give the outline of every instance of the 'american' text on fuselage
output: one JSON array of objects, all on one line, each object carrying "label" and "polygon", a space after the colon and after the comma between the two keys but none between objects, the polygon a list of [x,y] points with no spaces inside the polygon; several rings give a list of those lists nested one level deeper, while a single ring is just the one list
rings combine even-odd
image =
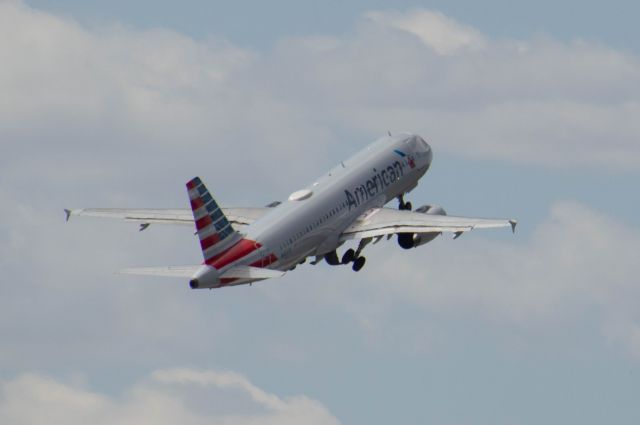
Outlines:
[{"label": "'american' text on fuselage", "polygon": [[345,189],[345,193],[349,209],[358,207],[362,202],[374,197],[390,185],[397,181],[404,173],[404,164],[397,160],[385,169],[378,172],[374,169],[375,174],[363,184],[353,189],[353,192]]}]

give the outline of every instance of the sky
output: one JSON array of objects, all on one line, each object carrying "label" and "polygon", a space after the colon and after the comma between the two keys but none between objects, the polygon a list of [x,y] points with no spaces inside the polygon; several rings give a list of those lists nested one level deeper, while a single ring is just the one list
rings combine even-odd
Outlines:
[{"label": "sky", "polygon": [[[637,181],[640,176],[640,65],[636,3],[463,1],[333,2],[110,2],[0,0],[0,271],[0,423],[307,424],[443,424],[638,423],[640,383],[640,273]],[[446,237],[407,252],[392,241],[367,247],[364,270],[305,265],[277,280],[214,291],[190,291],[187,282],[116,275],[124,267],[200,263],[199,245],[188,228],[153,226],[141,233],[134,224],[78,218],[65,224],[63,207],[187,207],[184,182],[199,174],[222,206],[260,206],[284,198],[388,131],[420,133],[434,148],[433,167],[407,199],[415,205],[438,204],[454,215],[518,218],[518,230],[473,231],[456,240]]]}]

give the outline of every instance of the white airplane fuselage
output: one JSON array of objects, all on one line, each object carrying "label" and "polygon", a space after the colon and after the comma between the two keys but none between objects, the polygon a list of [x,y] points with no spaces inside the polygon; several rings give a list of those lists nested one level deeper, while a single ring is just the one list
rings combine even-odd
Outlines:
[{"label": "white airplane fuselage", "polygon": [[[209,265],[215,267],[217,277],[232,266],[245,265],[281,270],[288,270],[310,256],[322,256],[335,250],[342,243],[339,239],[342,232],[368,209],[382,206],[393,199],[413,189],[429,168],[432,158],[431,147],[418,135],[402,134],[397,136],[381,138],[339,165],[310,185],[292,194],[289,199],[277,206],[246,228],[241,242],[222,258]],[[219,286],[243,283],[242,278],[225,282],[223,278]],[[211,273],[211,267],[204,265],[196,277]]]},{"label": "white airplane fuselage", "polygon": [[[403,196],[417,186],[420,179],[429,169],[433,156],[431,148],[420,136],[412,134],[382,137],[311,184],[292,193],[286,201],[263,207],[221,208],[200,178],[196,176],[185,183],[191,209],[123,208],[93,208],[65,209],[66,219],[75,216],[113,218],[140,223],[140,231],[148,228],[150,224],[194,225],[204,261],[200,265],[180,266],[139,267],[120,270],[124,274],[189,278],[190,288],[215,288],[244,284],[279,277],[311,257],[315,257],[311,265],[323,260],[330,265],[351,265],[352,271],[359,272],[367,262],[362,252],[369,243],[396,236],[398,245],[404,249],[413,249],[430,242],[441,234],[450,233],[456,238],[475,229],[511,228],[514,233],[517,223],[516,219],[467,217],[447,214],[439,205],[423,205],[413,210],[409,202],[405,202]],[[337,248],[349,240],[359,241],[356,249],[348,248],[338,256]],[[398,208],[383,206],[398,197]]]}]

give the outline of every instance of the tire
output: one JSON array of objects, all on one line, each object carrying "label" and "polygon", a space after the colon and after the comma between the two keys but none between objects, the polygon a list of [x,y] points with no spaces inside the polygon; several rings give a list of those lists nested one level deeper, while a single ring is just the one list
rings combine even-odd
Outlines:
[{"label": "tire", "polygon": [[353,261],[354,261],[355,255],[355,253],[353,249],[348,249],[344,254],[342,257],[342,264],[347,264]]},{"label": "tire", "polygon": [[362,256],[361,256],[354,260],[352,268],[356,272],[362,269],[366,261],[366,258]]}]

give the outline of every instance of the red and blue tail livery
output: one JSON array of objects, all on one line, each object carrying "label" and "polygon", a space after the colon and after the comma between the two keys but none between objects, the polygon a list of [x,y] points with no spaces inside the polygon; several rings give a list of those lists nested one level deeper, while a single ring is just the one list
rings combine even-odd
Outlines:
[{"label": "red and blue tail livery", "polygon": [[241,237],[234,229],[231,224],[209,192],[204,184],[199,177],[195,177],[186,184],[188,192],[195,225],[205,263],[210,263],[218,256],[223,253],[239,241]]}]

